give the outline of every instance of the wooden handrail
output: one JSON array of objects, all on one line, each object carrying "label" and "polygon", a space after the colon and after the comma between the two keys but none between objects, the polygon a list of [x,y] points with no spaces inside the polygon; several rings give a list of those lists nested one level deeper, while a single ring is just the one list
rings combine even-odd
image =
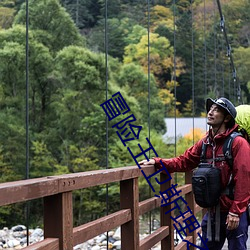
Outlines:
[{"label": "wooden handrail", "polygon": [[[74,246],[115,228],[121,225],[121,239],[122,249],[139,250],[147,249],[153,246],[161,240],[162,246],[161,250],[170,250],[174,249],[174,238],[173,223],[170,217],[173,216],[173,211],[166,213],[174,205],[165,206],[161,206],[161,198],[153,197],[139,203],[139,195],[138,178],[142,175],[138,166],[130,166],[120,168],[100,170],[69,174],[9,182],[0,184],[0,206],[22,202],[40,198],[44,198],[44,240],[22,249],[53,250],[72,250]],[[113,182],[120,182],[120,210],[96,220],[73,228],[73,212],[72,191],[110,183]],[[139,241],[139,216],[159,207],[161,207],[161,227],[143,240]],[[182,190],[181,195],[186,195],[186,199],[194,214],[201,210],[194,202],[191,185],[186,184],[176,190]],[[172,186],[172,180],[163,183],[167,176],[161,173],[161,192]],[[146,166],[142,168],[147,176],[155,172],[154,166]],[[191,242],[195,241],[197,232],[195,231],[186,238]],[[183,242],[175,249],[184,249],[185,243]],[[186,181],[190,180],[190,175],[187,175]]]}]

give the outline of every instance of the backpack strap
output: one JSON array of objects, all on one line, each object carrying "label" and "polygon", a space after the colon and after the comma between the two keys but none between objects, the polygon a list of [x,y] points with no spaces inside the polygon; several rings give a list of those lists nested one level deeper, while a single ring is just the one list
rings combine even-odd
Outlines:
[{"label": "backpack strap", "polygon": [[206,162],[206,160],[205,162],[206,158],[207,144],[203,142],[202,143],[202,151],[200,157],[200,162],[204,162],[202,163]]},{"label": "backpack strap", "polygon": [[213,162],[223,161],[225,160],[225,156],[223,157],[210,158],[206,158],[206,153],[208,144],[207,144],[203,142],[202,143],[202,148],[200,158],[200,162],[203,163],[209,162],[212,161],[210,162],[215,161]]},{"label": "backpack strap", "polygon": [[[227,138],[223,146],[223,152],[225,159],[227,162],[232,172],[233,168],[233,163],[232,148],[232,144],[234,139],[238,136],[242,136],[242,134],[238,132],[232,132]],[[229,198],[233,200],[234,198],[234,185],[232,181],[232,173],[228,184],[224,192]]]},{"label": "backpack strap", "polygon": [[232,149],[232,144],[234,139],[238,136],[242,136],[242,134],[238,132],[234,132],[232,133],[227,137],[225,142],[223,146],[223,152],[225,159],[227,162],[231,170],[232,170],[233,166],[233,162]]}]

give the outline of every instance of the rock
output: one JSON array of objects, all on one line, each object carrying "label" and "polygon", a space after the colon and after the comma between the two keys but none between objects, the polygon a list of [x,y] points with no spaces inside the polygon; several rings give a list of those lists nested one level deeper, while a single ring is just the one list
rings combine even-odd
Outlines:
[{"label": "rock", "polygon": [[96,243],[100,243],[104,240],[106,239],[106,235],[104,234],[102,234],[100,235],[96,237],[95,236]]},{"label": "rock", "polygon": [[21,244],[20,243],[19,241],[15,239],[12,239],[8,241],[7,242],[8,247],[11,247],[12,248],[17,246]]},{"label": "rock", "polygon": [[0,230],[0,238],[2,238],[6,236],[7,235],[7,231],[5,230]]},{"label": "rock", "polygon": [[116,241],[113,245],[114,248],[115,246],[115,249],[120,250],[121,248],[121,241],[120,240]]},{"label": "rock", "polygon": [[121,228],[119,227],[118,226],[117,230],[116,230],[114,235],[113,236],[114,239],[116,240],[120,240],[121,238]]},{"label": "rock", "polygon": [[113,243],[117,240],[112,237],[109,237],[108,240],[110,243]]},{"label": "rock", "polygon": [[108,234],[109,237],[112,237],[113,236],[115,232],[113,231],[109,231]]},{"label": "rock", "polygon": [[24,248],[20,245],[19,245],[14,248],[17,250]]},{"label": "rock", "polygon": [[27,237],[23,237],[20,241],[21,245],[23,245],[27,243]]},{"label": "rock", "polygon": [[22,238],[26,236],[26,233],[25,235],[23,231],[14,231],[13,233],[13,237],[16,238]]},{"label": "rock", "polygon": [[101,242],[100,241],[100,246],[107,246],[107,241],[105,240]]},{"label": "rock", "polygon": [[31,236],[34,237],[42,237],[43,235],[43,230],[41,228],[37,228],[32,232]]},{"label": "rock", "polygon": [[94,239],[91,239],[87,241],[87,244],[92,245],[94,245],[95,241]]},{"label": "rock", "polygon": [[[119,227],[113,231],[108,231],[108,239],[106,233],[101,234],[89,240],[78,245],[74,246],[73,250],[107,250],[107,243],[109,250],[121,250],[121,228]],[[24,225],[18,225],[11,228],[10,230],[7,228],[0,230],[0,250],[4,249],[9,250],[14,250],[21,249],[27,246],[27,231]],[[30,245],[34,243],[38,242],[44,239],[44,232],[40,227],[35,229],[29,229],[29,243]],[[160,250],[160,245],[156,244],[151,250]],[[141,234],[139,238],[144,238],[149,234]]]},{"label": "rock", "polygon": [[27,229],[26,228],[24,225],[18,225],[13,227],[10,229],[14,232],[20,231],[19,232]]},{"label": "rock", "polygon": [[82,243],[84,244],[79,244],[74,247],[73,249],[75,250],[79,250],[88,249],[88,244],[86,243]]},{"label": "rock", "polygon": [[93,250],[100,250],[101,249],[100,246],[96,245],[97,246],[93,246],[92,249]]}]

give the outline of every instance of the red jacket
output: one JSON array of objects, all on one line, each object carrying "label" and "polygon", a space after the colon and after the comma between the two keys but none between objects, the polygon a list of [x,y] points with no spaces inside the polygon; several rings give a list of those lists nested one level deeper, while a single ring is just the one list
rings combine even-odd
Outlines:
[{"label": "red jacket", "polygon": [[[233,165],[233,178],[235,186],[234,187],[234,200],[231,200],[223,193],[220,199],[221,211],[227,212],[229,211],[236,214],[241,215],[245,211],[250,200],[250,145],[245,139],[238,135],[234,140],[232,145]],[[156,163],[155,165],[157,169],[162,168],[160,161],[161,160],[170,173],[177,172],[184,172],[189,171],[197,167],[200,162],[200,157],[202,149],[202,145],[203,141],[210,144],[207,147],[206,159],[213,159],[213,144],[214,146],[215,157],[223,157],[223,146],[225,139],[228,135],[234,131],[237,131],[238,125],[235,125],[232,129],[228,129],[225,133],[216,135],[213,140],[209,135],[210,131],[206,134],[206,136],[184,152],[185,153],[178,157],[169,159],[155,158]],[[226,161],[219,161],[215,162],[215,166],[221,169],[221,183],[223,188],[225,188],[229,182],[231,171]]]}]

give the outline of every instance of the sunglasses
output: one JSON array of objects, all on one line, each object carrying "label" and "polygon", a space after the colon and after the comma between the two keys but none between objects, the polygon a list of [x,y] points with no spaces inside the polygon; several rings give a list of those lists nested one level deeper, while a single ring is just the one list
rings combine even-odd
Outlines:
[{"label": "sunglasses", "polygon": [[223,100],[219,99],[214,101],[216,102],[215,103],[219,104],[227,108],[227,105]]}]

